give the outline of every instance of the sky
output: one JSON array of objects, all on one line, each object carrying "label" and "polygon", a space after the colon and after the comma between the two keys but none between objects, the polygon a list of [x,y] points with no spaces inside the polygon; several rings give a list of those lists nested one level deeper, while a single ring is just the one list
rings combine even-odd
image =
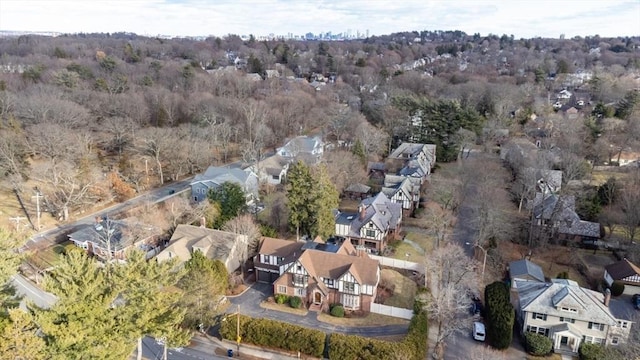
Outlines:
[{"label": "sky", "polygon": [[640,36],[640,0],[599,0],[595,1],[549,0],[528,1],[522,0],[470,0],[464,1],[428,0],[120,0],[0,0],[0,30],[25,31],[46,31],[66,33],[117,32],[132,32],[141,35],[199,36],[250,35],[302,35],[310,32],[316,34],[330,32],[334,34],[347,32],[380,35],[403,31],[442,30],[461,30],[469,34],[512,34],[517,38],[547,37],[558,38],[562,33],[566,37],[599,35],[603,37],[622,36]]}]

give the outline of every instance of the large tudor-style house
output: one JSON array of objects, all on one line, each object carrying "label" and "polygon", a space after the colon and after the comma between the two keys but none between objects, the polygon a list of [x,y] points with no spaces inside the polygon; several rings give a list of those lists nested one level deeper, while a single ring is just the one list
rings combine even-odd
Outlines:
[{"label": "large tudor-style house", "polygon": [[580,287],[575,281],[564,279],[553,279],[549,282],[528,280],[516,278],[512,295],[512,301],[516,310],[516,318],[521,331],[537,333],[551,338],[554,352],[576,355],[582,342],[606,345],[617,345],[627,341],[634,313],[631,302],[625,300],[613,299],[608,289],[603,293]]},{"label": "large tudor-style house", "polygon": [[273,293],[301,297],[310,310],[321,311],[328,311],[331,304],[341,303],[347,310],[357,310],[369,312],[371,303],[375,300],[377,287],[380,277],[379,262],[370,258],[362,251],[357,251],[349,241],[325,243],[319,240],[300,242],[269,238],[263,238],[258,255],[253,259],[257,280],[264,282],[273,282]]},{"label": "large tudor-style house", "polygon": [[418,178],[424,181],[431,172],[431,169],[436,165],[436,145],[431,144],[411,143],[404,142],[388,156],[388,159],[395,162],[399,162],[402,166],[398,173],[399,175]]},{"label": "large tudor-style house", "polygon": [[388,198],[382,191],[375,196],[365,199],[360,202],[357,213],[339,212],[336,215],[335,235],[349,239],[354,246],[362,246],[367,250],[374,253],[381,252],[386,247],[387,241],[391,239],[399,233],[402,220],[402,204],[394,202]]}]

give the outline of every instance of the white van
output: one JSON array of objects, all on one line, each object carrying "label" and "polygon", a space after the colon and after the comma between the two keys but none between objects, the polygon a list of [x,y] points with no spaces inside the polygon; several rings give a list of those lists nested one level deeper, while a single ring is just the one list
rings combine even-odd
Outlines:
[{"label": "white van", "polygon": [[474,322],[473,327],[473,336],[474,340],[485,342],[485,327],[483,323],[479,322]]}]

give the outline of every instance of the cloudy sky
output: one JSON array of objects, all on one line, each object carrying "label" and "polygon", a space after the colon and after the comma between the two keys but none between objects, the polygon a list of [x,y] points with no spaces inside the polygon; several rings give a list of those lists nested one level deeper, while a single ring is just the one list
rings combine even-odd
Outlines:
[{"label": "cloudy sky", "polygon": [[600,35],[604,37],[640,35],[640,0],[601,0],[597,1],[545,0],[532,1],[500,0],[451,1],[443,0],[121,0],[65,0],[0,0],[0,30],[29,31],[50,31],[67,33],[88,32],[133,32],[146,35],[200,36],[233,34],[276,35],[316,33],[331,31],[335,34],[349,31],[378,35],[401,31],[420,30],[462,30],[469,34],[513,34],[516,38],[545,37]]}]

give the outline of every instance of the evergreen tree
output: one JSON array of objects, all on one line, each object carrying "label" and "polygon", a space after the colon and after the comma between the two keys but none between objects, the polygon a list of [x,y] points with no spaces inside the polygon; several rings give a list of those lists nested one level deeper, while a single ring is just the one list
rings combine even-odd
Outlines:
[{"label": "evergreen tree", "polygon": [[364,146],[360,139],[356,139],[356,141],[352,149],[352,153],[358,157],[361,161],[364,166],[366,163],[366,155]]},{"label": "evergreen tree", "polygon": [[312,207],[315,220],[311,229],[311,234],[320,236],[325,239],[335,232],[335,218],[333,210],[338,208],[338,193],[327,172],[326,165],[322,164],[317,167],[315,175],[317,185],[314,187]]},{"label": "evergreen tree", "polygon": [[210,202],[218,205],[220,209],[220,216],[215,219],[214,226],[216,228],[220,228],[229,220],[243,213],[246,209],[246,196],[242,188],[239,184],[231,182],[224,182],[220,187],[211,189],[208,195],[208,198]]},{"label": "evergreen tree", "polygon": [[0,327],[3,318],[8,316],[7,309],[16,306],[17,302],[14,296],[15,294],[15,290],[9,281],[13,275],[17,272],[18,267],[22,259],[22,255],[14,250],[22,245],[22,241],[18,237],[0,227]]},{"label": "evergreen tree", "polygon": [[212,324],[213,319],[219,312],[218,306],[228,286],[228,274],[225,265],[218,260],[212,260],[207,258],[199,251],[194,251],[191,256],[191,259],[185,263],[186,274],[179,281],[178,286],[184,293],[179,302],[179,307],[190,310],[185,315],[184,323],[188,327],[195,327],[201,324],[208,326]]},{"label": "evergreen tree", "polygon": [[46,358],[45,347],[45,343],[43,339],[37,335],[38,327],[35,323],[31,314],[20,309],[9,309],[9,323],[0,330],[0,360],[10,360],[21,359],[38,360]]},{"label": "evergreen tree", "polygon": [[311,208],[313,187],[311,174],[309,168],[303,162],[299,161],[289,169],[287,176],[287,206],[289,210],[289,224],[292,231],[295,231],[297,236],[301,235],[311,235],[311,225],[313,221],[313,209]]}]

